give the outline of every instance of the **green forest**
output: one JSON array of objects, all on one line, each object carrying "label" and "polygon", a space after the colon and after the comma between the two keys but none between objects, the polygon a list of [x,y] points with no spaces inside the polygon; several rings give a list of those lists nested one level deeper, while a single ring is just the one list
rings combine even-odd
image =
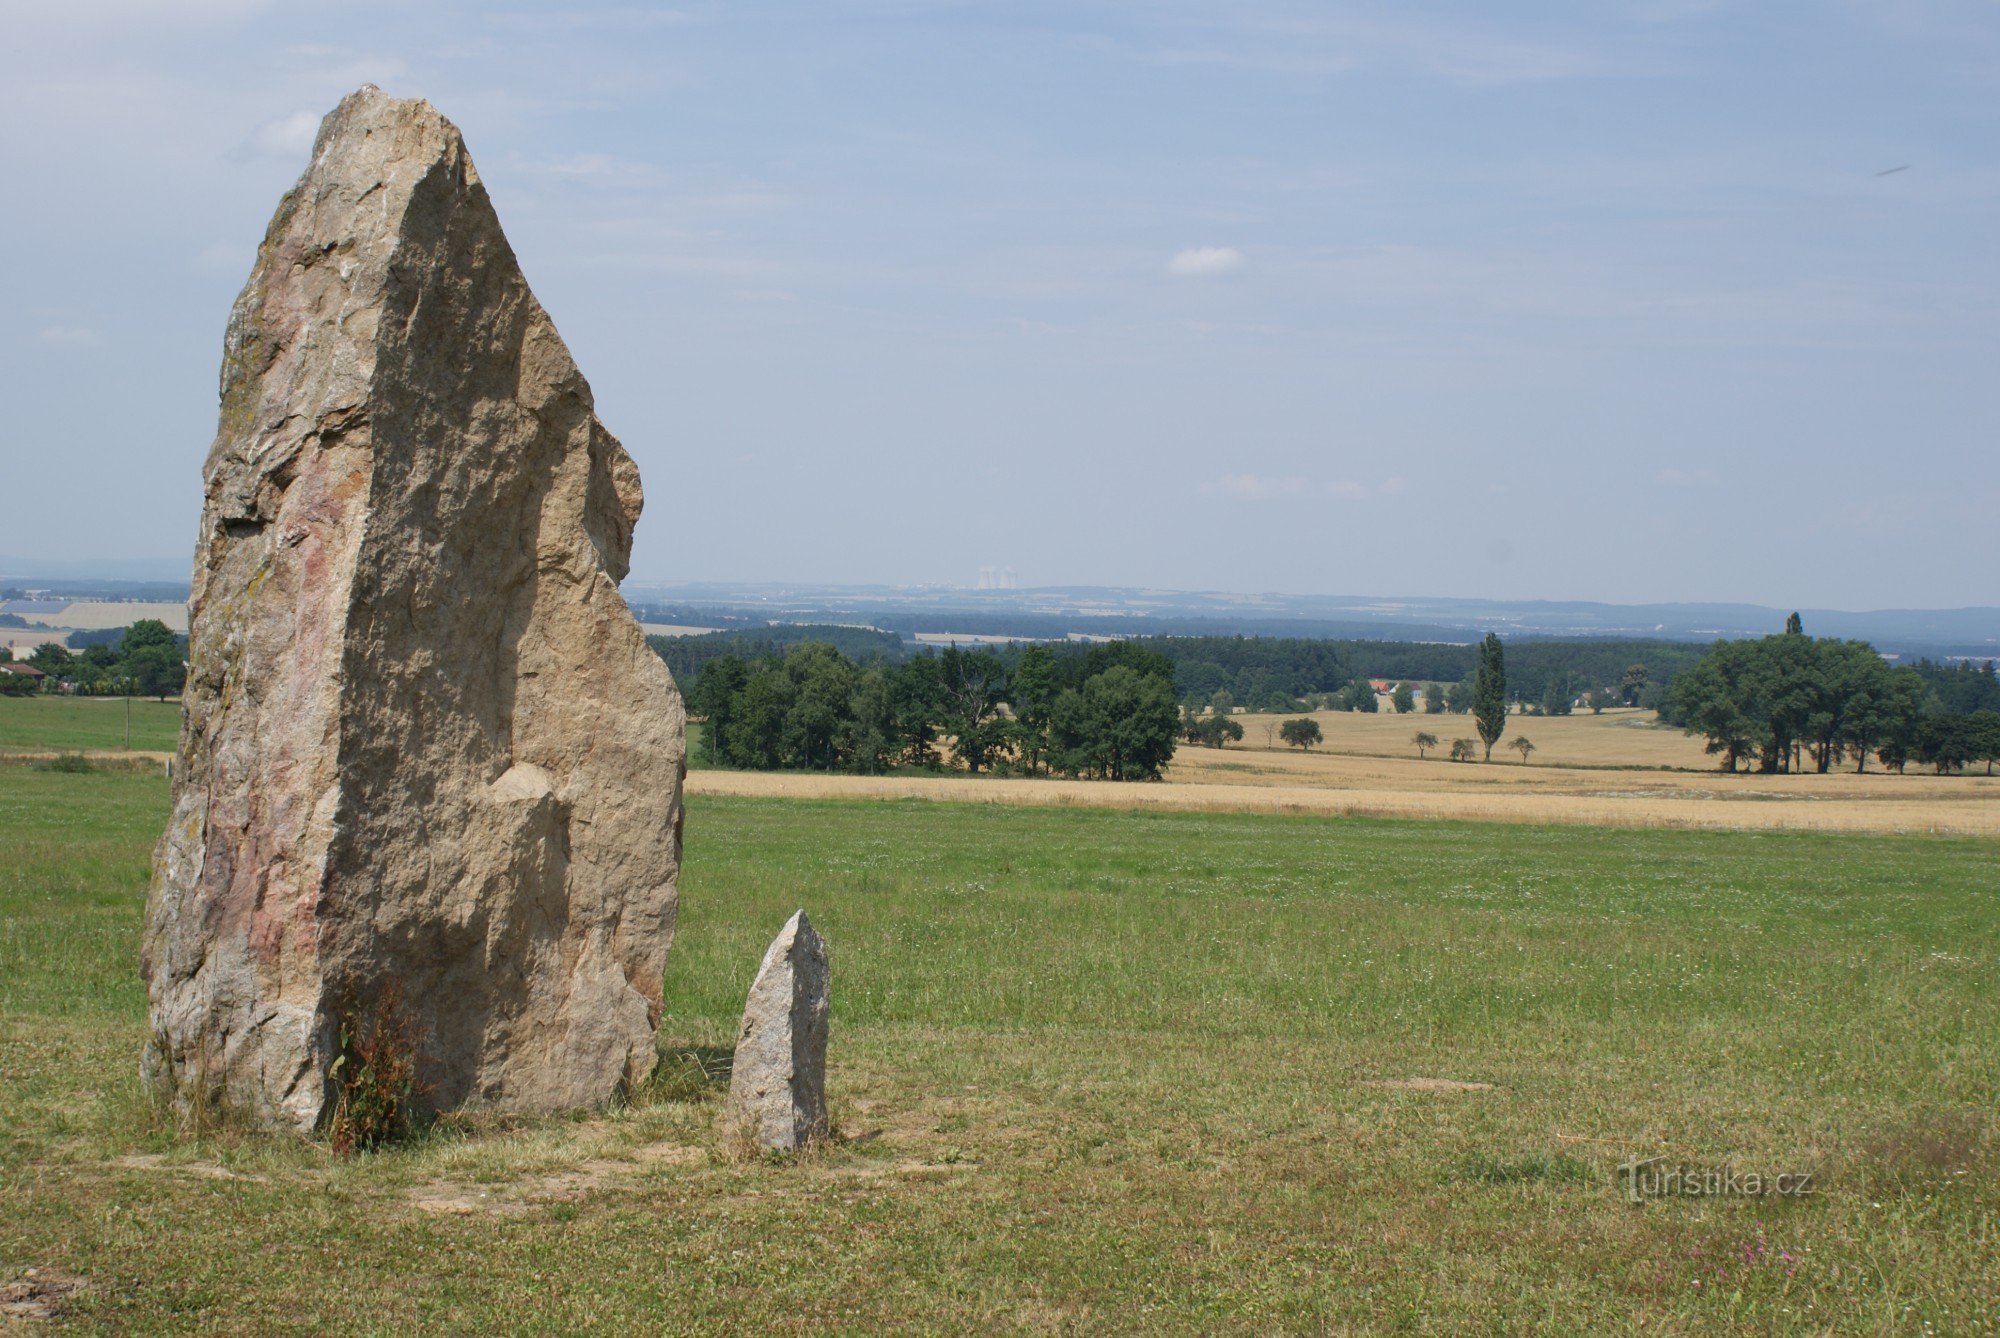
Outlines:
[{"label": "green forest", "polygon": [[1082,654],[1060,655],[1035,644],[1008,655],[949,647],[941,653],[858,663],[832,644],[806,641],[750,661],[729,653],[707,659],[687,690],[688,709],[705,720],[700,759],[710,765],[754,769],[792,769],[879,774],[898,767],[941,768],[947,760],[973,773],[1076,776],[1113,780],[1157,780],[1173,753],[1180,724],[1169,661],[1136,642],[1107,643]]}]

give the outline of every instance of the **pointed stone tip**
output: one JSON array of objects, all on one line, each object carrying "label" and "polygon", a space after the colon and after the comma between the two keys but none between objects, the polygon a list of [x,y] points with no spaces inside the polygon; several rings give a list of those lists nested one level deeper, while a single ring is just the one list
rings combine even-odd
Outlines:
[{"label": "pointed stone tip", "polygon": [[331,122],[362,107],[376,102],[390,100],[375,83],[364,83],[339,101],[323,120]]},{"label": "pointed stone tip", "polygon": [[803,908],[799,908],[788,919],[774,938],[767,953],[767,963],[793,951],[803,945],[809,951],[818,951],[818,945],[823,942]]},{"label": "pointed stone tip", "polygon": [[322,121],[314,156],[340,127],[365,122],[372,124],[401,120],[431,121],[450,139],[458,136],[457,128],[425,98],[394,98],[372,82],[363,84],[341,99]]},{"label": "pointed stone tip", "polygon": [[[395,98],[369,82],[343,98],[323,119],[316,136],[306,174],[341,171],[351,157],[374,161],[392,150],[410,160],[464,153],[463,137],[457,126],[425,98]],[[477,174],[468,160],[463,166],[468,182],[477,182]]]}]

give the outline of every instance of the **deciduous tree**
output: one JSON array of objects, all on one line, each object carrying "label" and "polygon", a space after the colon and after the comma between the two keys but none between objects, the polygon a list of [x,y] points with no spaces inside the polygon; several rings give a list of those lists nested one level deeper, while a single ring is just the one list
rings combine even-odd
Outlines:
[{"label": "deciduous tree", "polygon": [[1647,684],[1649,673],[1646,665],[1641,662],[1632,664],[1626,668],[1620,686],[1620,694],[1627,707],[1637,707],[1640,696]]}]

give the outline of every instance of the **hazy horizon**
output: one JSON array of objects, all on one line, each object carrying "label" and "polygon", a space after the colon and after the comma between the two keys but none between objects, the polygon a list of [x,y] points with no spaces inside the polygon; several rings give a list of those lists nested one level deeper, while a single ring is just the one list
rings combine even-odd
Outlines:
[{"label": "hazy horizon", "polygon": [[1023,587],[1116,586],[1195,591],[1416,592],[1402,597],[1932,610],[2000,604],[1988,537],[2000,500],[1994,357],[2000,211],[2000,12],[1985,4],[1807,6],[1673,0],[1519,6],[1498,24],[1480,6],[1095,4],[512,8],[347,6],[345,23],[255,0],[146,5],[118,0],[79,13],[12,3],[0,156],[15,187],[0,213],[15,302],[6,335],[8,509],[0,515],[0,551],[176,562],[192,551],[224,321],[278,197],[300,173],[318,117],[362,81],[433,101],[461,126],[525,269],[647,482],[632,581],[707,581],[969,586],[985,565],[1014,568]]},{"label": "hazy horizon", "polygon": [[[1488,604],[1504,607],[1532,605],[1600,605],[1613,610],[1675,607],[1760,609],[1778,616],[1797,611],[1862,615],[1881,613],[2000,613],[1998,604],[1862,606],[1765,603],[1751,600],[1635,600],[1553,599],[1532,595],[1501,597],[1415,593],[1390,589],[1311,590],[1278,588],[1170,587],[1156,584],[1114,585],[1084,582],[1060,582],[987,589],[973,580],[850,582],[816,578],[774,577],[752,580],[653,577],[634,571],[619,584],[627,594],[675,591],[686,586],[742,595],[766,587],[855,598],[868,592],[974,594],[1002,600],[1006,597],[1091,592],[1112,592],[1174,598],[1310,601],[1360,601],[1383,612],[1408,604],[1419,618],[1427,605]],[[152,558],[63,563],[0,554],[0,580],[188,585],[188,578],[171,559]],[[697,594],[676,596],[694,603],[726,604],[728,599]]]}]

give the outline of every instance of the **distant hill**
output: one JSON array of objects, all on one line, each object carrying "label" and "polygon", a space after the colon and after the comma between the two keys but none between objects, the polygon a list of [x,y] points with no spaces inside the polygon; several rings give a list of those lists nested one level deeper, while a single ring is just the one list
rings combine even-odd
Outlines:
[{"label": "distant hill", "polygon": [[[191,559],[50,559],[0,555],[0,587],[19,586],[47,587],[59,584],[76,597],[116,598],[120,597],[173,598],[173,594],[159,594],[160,588],[178,589],[180,599],[187,595],[191,573]],[[144,595],[120,595],[115,590],[142,588],[150,592]]]},{"label": "distant hill", "polygon": [[[1760,636],[1782,630],[1788,609],[1742,604],[1683,603],[1627,605],[1577,601],[1507,601],[1421,597],[1311,596],[1085,587],[996,590],[920,587],[627,582],[627,598],[682,608],[702,616],[777,622],[867,624],[909,637],[922,633],[1055,639],[1071,636],[1248,635],[1466,642],[1494,630],[1505,638],[1622,638],[1699,642]],[[1869,640],[1887,654],[2000,658],[2000,607],[1938,610],[1799,610],[1809,633]]]},{"label": "distant hill", "polygon": [[[1583,601],[1515,601],[1454,598],[1256,594],[1081,586],[987,591],[937,586],[851,586],[805,583],[663,583],[627,580],[624,595],[646,621],[747,631],[757,627],[809,625],[877,628],[908,640],[921,633],[1051,640],[1079,637],[1239,635],[1464,643],[1493,630],[1508,640],[1606,638],[1696,642],[1754,637],[1782,630],[1789,609],[1740,603],[1619,604]],[[1950,609],[1799,610],[1809,633],[1866,640],[1893,656],[1943,658],[2000,658],[2000,606]],[[185,563],[111,560],[56,561],[0,557],[0,592],[47,589],[66,599],[186,600],[188,592]]]}]

